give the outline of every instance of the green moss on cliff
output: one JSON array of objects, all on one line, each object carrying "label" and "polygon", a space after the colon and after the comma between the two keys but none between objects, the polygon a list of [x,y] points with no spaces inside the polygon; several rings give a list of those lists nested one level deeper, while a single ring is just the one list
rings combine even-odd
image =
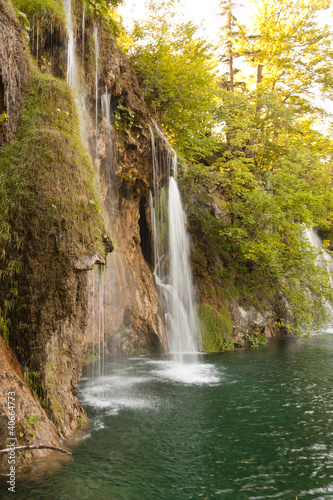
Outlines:
[{"label": "green moss on cliff", "polygon": [[219,311],[213,311],[209,304],[203,304],[199,306],[198,311],[201,325],[202,341],[202,347],[205,352],[215,352],[228,350],[233,348],[233,338],[232,333],[233,329],[231,320],[227,308],[223,305]]},{"label": "green moss on cliff", "polygon": [[[22,121],[16,140],[2,148],[0,159],[0,211],[3,215],[0,224],[0,303],[1,311],[0,328],[4,337],[8,337],[10,325],[7,317],[13,312],[19,293],[19,277],[26,264],[26,254],[32,259],[30,266],[38,265],[42,260],[42,254],[49,252],[75,257],[76,254],[92,254],[103,251],[101,239],[102,222],[99,210],[93,174],[93,168],[84,152],[80,137],[80,128],[71,91],[65,83],[45,75],[35,74],[31,81],[26,98]],[[58,259],[53,268],[48,270],[50,282],[58,280],[62,259]]]},{"label": "green moss on cliff", "polygon": [[12,0],[13,5],[21,11],[25,13],[31,23],[38,22],[41,28],[49,27],[49,26],[53,25],[53,27],[58,26],[65,26],[65,14],[63,4],[61,0]]}]

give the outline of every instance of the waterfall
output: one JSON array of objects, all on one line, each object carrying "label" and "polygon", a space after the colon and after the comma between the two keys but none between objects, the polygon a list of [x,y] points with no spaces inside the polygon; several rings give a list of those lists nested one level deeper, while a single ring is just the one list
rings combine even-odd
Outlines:
[{"label": "waterfall", "polygon": [[105,120],[105,127],[107,130],[111,129],[111,94],[108,94],[107,85],[105,88],[105,94],[102,95],[101,98],[102,115]]},{"label": "waterfall", "polygon": [[[104,299],[104,272],[103,267],[98,266],[98,268],[94,267],[92,271],[92,287],[89,278],[89,286],[90,290],[89,295],[92,302],[89,310],[92,315],[92,348],[93,358],[98,353],[98,362],[92,364],[92,379],[103,377],[104,373],[105,359],[105,338]],[[83,92],[78,85],[76,54],[76,42],[73,29],[72,9],[71,0],[63,0],[66,15],[68,39],[67,66],[67,82],[75,92],[77,108],[79,113],[82,139],[85,144],[85,125],[87,114]],[[96,74],[95,78],[96,88],[96,102],[95,115],[96,137],[96,157],[98,150],[98,60],[99,55],[98,32],[97,27],[95,24],[93,34],[95,43],[96,61]],[[84,56],[85,9],[85,2],[83,5],[82,30],[82,59]]]},{"label": "waterfall", "polygon": [[68,37],[67,65],[67,81],[70,86],[74,89],[76,88],[77,79],[76,77],[77,73],[76,66],[76,57],[75,53],[76,45],[76,40],[74,36],[73,24],[72,15],[72,7],[71,0],[63,0],[66,14]]},{"label": "waterfall", "polygon": [[99,300],[98,305],[99,303],[98,312],[98,329],[99,335],[98,339],[99,353],[99,364],[98,362],[99,370],[99,377],[104,376],[105,358],[105,335],[104,312],[104,274],[103,269],[100,265],[98,269],[99,275]]},{"label": "waterfall", "polygon": [[93,380],[104,376],[105,358],[106,354],[105,349],[105,336],[104,299],[105,283],[104,266],[95,266],[89,275],[88,285],[89,297],[89,305],[88,309],[92,319],[91,328],[92,355],[91,376]]},{"label": "waterfall", "polygon": [[192,353],[192,355],[198,351],[198,338],[199,334],[196,322],[192,275],[190,265],[190,248],[189,239],[186,229],[186,220],[177,183],[177,155],[171,147],[163,133],[155,126],[157,138],[151,128],[153,163],[154,192],[150,194],[150,202],[154,252],[154,276],[164,310],[166,327],[170,351],[181,361],[184,353]]},{"label": "waterfall", "polygon": [[98,66],[99,52],[98,33],[98,29],[96,24],[95,23],[93,30],[93,35],[95,43],[95,98],[96,102],[95,107],[95,129],[96,135],[96,159],[98,156]]},{"label": "waterfall", "polygon": [[318,256],[316,261],[317,265],[321,267],[326,269],[330,276],[330,280],[331,288],[333,288],[333,279],[331,274],[333,270],[333,261],[332,257],[328,253],[322,250],[322,244],[321,239],[313,227],[310,229],[306,229],[303,233],[304,237],[312,244],[312,246],[318,249],[321,249],[322,251],[322,255]]},{"label": "waterfall", "polygon": [[[92,347],[93,357],[95,354],[95,344],[96,346],[95,337],[95,290],[95,273],[93,269],[92,273],[93,279],[93,288],[92,307],[92,328],[93,332]],[[94,363],[92,363],[92,379],[94,379]]]},{"label": "waterfall", "polygon": [[[302,232],[302,236],[310,242],[313,247],[321,250],[321,255],[318,256],[316,260],[316,264],[321,267],[325,269],[329,273],[330,285],[333,289],[333,280],[332,276],[333,270],[333,260],[331,256],[328,252],[324,251],[322,247],[322,241],[314,228],[309,229],[307,228]],[[333,319],[333,309],[332,304],[327,301],[325,303],[325,307],[331,319],[330,323],[327,327],[327,332],[333,333],[332,327]]]},{"label": "waterfall", "polygon": [[85,41],[85,19],[86,5],[85,0],[84,0],[83,5],[82,22],[82,67],[84,63],[84,59]]},{"label": "waterfall", "polygon": [[[111,94],[109,94],[106,85],[105,89],[105,93],[101,97],[101,104],[103,120],[105,151],[105,156],[107,160],[109,167],[109,172],[114,173],[114,167],[113,162],[114,158],[113,143],[112,133],[111,118]],[[112,182],[112,174],[109,177],[109,185],[111,188]]]}]

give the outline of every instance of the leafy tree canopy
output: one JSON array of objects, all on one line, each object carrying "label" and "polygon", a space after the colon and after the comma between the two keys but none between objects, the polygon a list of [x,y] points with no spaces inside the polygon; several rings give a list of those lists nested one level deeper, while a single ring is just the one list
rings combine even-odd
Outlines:
[{"label": "leafy tree canopy", "polygon": [[267,115],[258,113],[258,98],[256,92],[233,93],[222,91],[223,104],[220,111],[226,122],[225,132],[228,137],[228,146],[224,155],[217,160],[215,177],[224,194],[229,222],[221,229],[221,235],[231,241],[239,259],[244,262],[251,262],[261,270],[261,278],[275,291],[282,310],[289,308],[296,323],[288,327],[298,332],[306,330],[305,324],[314,331],[326,316],[324,301],[333,298],[326,270],[316,265],[318,253],[302,236],[306,229],[314,226],[329,227],[332,221],[333,198],[332,193],[332,165],[333,143],[312,127],[311,119],[296,120],[291,110],[286,107],[279,95],[264,95],[259,104],[265,104],[275,111],[268,120]]},{"label": "leafy tree canopy", "polygon": [[333,81],[332,70],[333,53],[332,40],[332,31],[330,25],[319,22],[329,13],[325,10],[330,7],[330,0],[253,0],[253,24],[251,32],[242,27],[241,34],[236,45],[238,51],[245,56],[247,63],[255,67],[260,64],[263,68],[263,76],[262,85],[281,94],[287,102],[300,105],[312,103],[314,97],[320,93],[325,97],[332,98]]},{"label": "leafy tree canopy", "polygon": [[[260,269],[263,280],[273,289],[282,310],[294,320],[288,324],[290,329],[299,332],[318,329],[326,320],[325,300],[333,300],[326,269],[317,265],[318,253],[304,238],[305,227],[331,227],[333,202],[332,177],[333,144],[330,137],[318,131],[318,117],[330,118],[326,112],[316,105],[313,98],[314,93],[331,98],[332,49],[330,28],[318,24],[318,14],[328,7],[328,2],[320,0],[299,2],[295,0],[256,0],[253,4],[254,19],[251,33],[239,25],[237,37],[234,29],[224,29],[229,54],[243,55],[248,64],[257,69],[255,77],[247,81],[247,87],[233,85],[232,67],[229,63],[229,90],[221,90],[220,118],[225,124],[226,153],[216,161],[217,176],[228,203],[230,222],[220,233],[232,240],[241,260],[252,263]],[[224,1],[224,15],[233,15],[230,11],[235,5]]]},{"label": "leafy tree canopy", "polygon": [[[223,218],[204,225],[213,228],[210,238],[215,238],[223,251],[227,249],[232,258],[227,264],[234,268],[235,279],[242,279],[242,273],[255,276],[256,283],[272,295],[289,328],[297,333],[318,330],[326,321],[325,301],[333,299],[326,267],[316,265],[322,251],[314,249],[304,237],[305,228],[318,227],[329,230],[332,226],[333,202],[332,176],[333,144],[330,134],[331,118],[313,98],[332,98],[332,34],[329,26],[319,22],[320,15],[330,4],[325,0],[253,0],[253,23],[250,29],[239,25],[235,16],[236,0],[221,0],[220,5],[222,19],[219,48],[216,54],[193,23],[184,21],[178,14],[179,2],[175,0],[150,0],[148,18],[136,22],[130,33],[122,34],[122,42],[131,58],[145,97],[173,143],[189,164],[188,181],[200,188],[201,183],[211,182],[221,197],[224,213]],[[241,57],[256,72],[252,78],[234,68],[234,60]],[[225,72],[218,76],[217,59],[225,65]],[[320,120],[325,120],[326,132],[318,127]]]},{"label": "leafy tree canopy", "polygon": [[217,146],[217,139],[213,134],[213,130],[218,101],[216,92],[218,79],[217,70],[218,62],[210,45],[205,38],[200,37],[198,27],[191,22],[185,22],[178,14],[179,2],[175,0],[169,1],[151,0],[149,4],[149,18],[136,22],[129,36],[122,38],[124,46],[130,55],[145,97],[155,115],[161,122],[171,141],[181,154],[191,160],[197,160],[211,153]]}]

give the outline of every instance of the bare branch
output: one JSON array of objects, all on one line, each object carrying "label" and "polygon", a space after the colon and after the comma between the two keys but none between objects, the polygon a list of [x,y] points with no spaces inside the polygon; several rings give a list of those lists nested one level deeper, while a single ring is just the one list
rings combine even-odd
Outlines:
[{"label": "bare branch", "polygon": [[14,450],[15,451],[21,451],[37,449],[48,449],[70,455],[72,455],[72,453],[62,448],[53,446],[43,445],[27,445],[25,446],[13,447],[5,449],[0,450],[0,455],[3,454],[8,453]]}]

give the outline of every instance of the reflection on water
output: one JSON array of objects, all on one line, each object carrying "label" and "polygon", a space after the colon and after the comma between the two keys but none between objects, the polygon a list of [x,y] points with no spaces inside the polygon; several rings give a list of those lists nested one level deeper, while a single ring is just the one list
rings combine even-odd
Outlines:
[{"label": "reflection on water", "polygon": [[333,336],[308,341],[281,339],[263,347],[218,354],[201,356],[201,363],[179,365],[167,356],[160,357],[138,356],[115,363],[110,361],[102,378],[98,380],[81,379],[79,388],[80,398],[92,422],[74,451],[72,461],[52,475],[18,484],[16,499],[124,499],[135,500],[217,498],[225,500],[260,499],[333,499]]}]

